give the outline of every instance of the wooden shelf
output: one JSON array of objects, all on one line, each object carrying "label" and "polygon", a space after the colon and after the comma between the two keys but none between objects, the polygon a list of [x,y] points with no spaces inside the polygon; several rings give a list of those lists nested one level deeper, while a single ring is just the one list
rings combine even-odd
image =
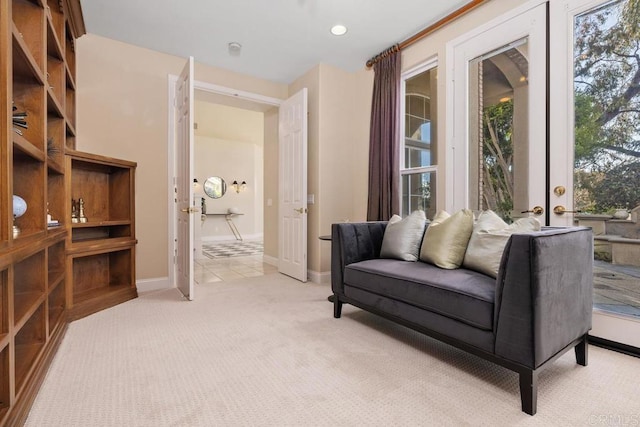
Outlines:
[{"label": "wooden shelf", "polygon": [[8,333],[9,329],[9,300],[8,273],[7,269],[2,269],[4,270],[0,270],[0,334],[4,336]]},{"label": "wooden shelf", "polygon": [[39,149],[32,144],[28,141],[22,136],[14,132],[12,135],[13,139],[14,152],[14,156],[28,156],[37,161],[44,162],[46,157],[43,151]]},{"label": "wooden shelf", "polygon": [[135,248],[134,179],[136,163],[72,150],[67,150],[66,155],[66,169],[71,171],[67,183],[72,200],[83,199],[84,213],[89,222],[71,223],[71,234],[67,243],[67,253],[72,272],[67,280],[72,289],[73,298],[69,308],[69,319],[75,319],[138,296],[135,286]]},{"label": "wooden shelf", "polygon": [[65,241],[61,241],[50,246],[47,250],[47,255],[48,289],[51,290],[53,284],[58,283],[65,275]]},{"label": "wooden shelf", "polygon": [[18,328],[25,318],[31,316],[36,307],[41,303],[41,298],[45,293],[45,251],[39,251],[14,265],[14,323]]},{"label": "wooden shelf", "polygon": [[10,385],[9,376],[9,346],[4,346],[0,352],[0,419],[6,412],[10,405],[10,392],[9,383]]},{"label": "wooden shelf", "polygon": [[45,80],[44,76],[43,67],[38,62],[27,45],[22,35],[14,23],[12,29],[12,35],[14,55],[13,61],[14,63],[14,74],[24,79],[35,79],[36,83],[44,84]]},{"label": "wooden shelf", "polygon": [[64,110],[61,104],[53,90],[50,87],[47,91],[47,109],[48,113],[56,116],[60,118],[65,118]]},{"label": "wooden shelf", "polygon": [[46,341],[44,307],[42,303],[34,313],[15,335],[15,372],[16,390],[18,394],[34,367],[38,357],[44,347]]},{"label": "wooden shelf", "polygon": [[128,225],[132,224],[130,220],[106,220],[104,221],[91,222],[83,223],[72,223],[72,228],[76,229],[77,228],[87,228],[100,227],[111,226]]},{"label": "wooden shelf", "polygon": [[[67,246],[71,239],[69,212],[70,188],[67,183],[69,175],[64,154],[67,148],[75,149],[75,61],[74,30],[84,28],[79,0],[1,0],[0,25],[3,30],[0,53],[0,103],[6,126],[0,134],[0,154],[3,164],[0,168],[0,193],[4,199],[0,216],[0,425],[23,425],[31,405],[67,326],[67,311],[72,292],[66,280],[70,277]],[[14,220],[11,214],[11,194],[21,196],[28,203],[25,214]],[[19,112],[25,112],[26,127],[15,127],[11,122],[12,104]],[[48,227],[46,221],[47,212],[60,221],[60,227]],[[19,226],[20,232],[13,237],[12,224]],[[117,267],[112,274],[117,278]]]},{"label": "wooden shelf", "polygon": [[48,298],[49,330],[49,336],[53,333],[62,319],[66,306],[65,297],[64,274],[58,280],[50,289]]},{"label": "wooden shelf", "polygon": [[123,237],[121,238],[99,238],[87,240],[73,241],[69,248],[67,250],[67,255],[88,255],[110,251],[124,249],[132,247],[138,242],[130,237]]}]

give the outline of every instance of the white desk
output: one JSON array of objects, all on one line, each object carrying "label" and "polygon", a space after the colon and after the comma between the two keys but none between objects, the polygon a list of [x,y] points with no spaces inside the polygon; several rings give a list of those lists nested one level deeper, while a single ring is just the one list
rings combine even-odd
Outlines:
[{"label": "white desk", "polygon": [[234,216],[245,215],[242,213],[208,213],[201,216],[203,220],[208,216],[221,216],[225,217],[225,219],[236,240],[243,241],[243,239],[237,227],[233,221],[232,217]]}]

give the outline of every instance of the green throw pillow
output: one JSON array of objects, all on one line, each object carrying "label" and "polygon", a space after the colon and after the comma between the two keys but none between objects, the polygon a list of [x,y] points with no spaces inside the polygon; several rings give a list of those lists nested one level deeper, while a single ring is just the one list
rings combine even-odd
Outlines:
[{"label": "green throw pillow", "polygon": [[422,244],[420,252],[420,260],[430,263],[445,269],[454,269],[459,268],[463,261],[471,233],[473,229],[473,214],[471,210],[464,209],[450,216],[446,211],[438,212],[426,231]]}]

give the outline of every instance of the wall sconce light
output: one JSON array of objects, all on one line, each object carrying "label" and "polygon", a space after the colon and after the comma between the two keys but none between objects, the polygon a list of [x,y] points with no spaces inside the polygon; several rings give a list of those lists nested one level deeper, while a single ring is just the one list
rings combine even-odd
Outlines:
[{"label": "wall sconce light", "polygon": [[241,193],[240,192],[245,190],[247,186],[247,185],[246,181],[242,181],[242,183],[240,184],[238,184],[237,180],[234,180],[231,186],[232,186],[237,193]]}]

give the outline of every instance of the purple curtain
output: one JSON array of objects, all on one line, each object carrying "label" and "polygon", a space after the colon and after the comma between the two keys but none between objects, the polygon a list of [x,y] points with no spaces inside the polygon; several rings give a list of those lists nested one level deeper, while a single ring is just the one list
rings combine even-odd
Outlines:
[{"label": "purple curtain", "polygon": [[397,47],[393,48],[373,65],[375,75],[374,80],[370,130],[369,167],[369,188],[367,217],[368,221],[387,220],[394,214],[398,214],[400,206],[399,142],[399,103],[401,66],[400,53]]}]

